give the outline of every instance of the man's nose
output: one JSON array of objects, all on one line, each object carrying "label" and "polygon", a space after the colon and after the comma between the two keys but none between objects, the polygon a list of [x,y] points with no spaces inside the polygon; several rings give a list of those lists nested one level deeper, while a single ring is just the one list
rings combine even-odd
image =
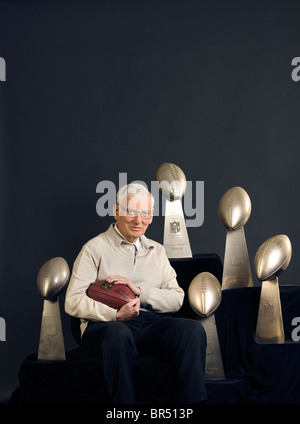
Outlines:
[{"label": "man's nose", "polygon": [[142,222],[142,219],[140,213],[138,213],[135,217],[135,222],[140,223]]}]

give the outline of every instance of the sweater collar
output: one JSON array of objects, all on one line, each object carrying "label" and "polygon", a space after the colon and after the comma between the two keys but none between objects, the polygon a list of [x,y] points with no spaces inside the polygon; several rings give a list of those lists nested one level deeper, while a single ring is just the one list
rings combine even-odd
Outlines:
[{"label": "sweater collar", "polygon": [[[115,227],[116,224],[111,224],[107,231],[107,235],[110,240],[115,247],[118,248],[123,244],[135,244],[130,242],[124,237],[122,235]],[[142,235],[139,240],[140,241],[139,248],[139,249],[143,249],[149,251],[153,249],[154,248],[154,244],[146,236]]]},{"label": "sweater collar", "polygon": [[[127,241],[121,233],[119,229],[118,228],[117,224],[115,224],[117,223],[113,224],[113,226],[115,230],[121,237],[123,239]],[[139,238],[136,240],[137,241],[131,244],[135,245],[136,250],[138,250],[140,245],[140,240]]]}]

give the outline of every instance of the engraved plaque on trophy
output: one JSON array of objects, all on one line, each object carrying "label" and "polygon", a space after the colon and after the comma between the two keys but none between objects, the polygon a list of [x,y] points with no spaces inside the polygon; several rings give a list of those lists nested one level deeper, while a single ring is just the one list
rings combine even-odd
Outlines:
[{"label": "engraved plaque on trophy", "polygon": [[222,289],[253,286],[252,276],[245,234],[244,227],[250,216],[251,212],[251,201],[246,191],[240,187],[233,187],[224,193],[220,201],[218,210],[220,219],[227,230],[226,237],[222,283]]},{"label": "engraved plaque on trophy", "polygon": [[37,287],[39,292],[44,299],[40,336],[37,360],[64,360],[66,359],[63,335],[61,318],[58,295],[62,293],[69,281],[70,271],[67,263],[62,257],[59,257],[48,260],[39,270],[37,278]]},{"label": "engraved plaque on trophy", "polygon": [[220,304],[222,297],[222,292],[220,284],[217,278],[209,272],[202,272],[195,277],[190,283],[188,291],[188,297],[191,308],[198,314],[198,318],[201,322],[206,332],[207,340],[205,375],[205,379],[210,380],[221,380],[225,379],[223,363],[219,345],[219,341],[214,313]]},{"label": "engraved plaque on trophy", "polygon": [[283,343],[285,339],[282,315],[278,277],[288,266],[290,262],[292,253],[292,249],[290,239],[285,235],[277,235],[266,240],[260,247],[255,255],[254,264],[255,271],[258,278],[262,283],[255,338],[257,343],[264,344],[274,343],[278,344]]},{"label": "engraved plaque on trophy", "polygon": [[183,258],[192,257],[192,253],[182,207],[181,199],[185,193],[186,185],[186,178],[184,173],[178,166],[171,163],[164,163],[157,170],[156,178],[159,183],[159,187],[165,198],[165,210],[164,233],[163,245],[165,247],[168,258]]}]

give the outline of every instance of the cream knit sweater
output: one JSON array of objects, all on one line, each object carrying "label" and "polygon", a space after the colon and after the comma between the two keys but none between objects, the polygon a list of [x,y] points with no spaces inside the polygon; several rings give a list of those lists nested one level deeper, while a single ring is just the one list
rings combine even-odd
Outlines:
[{"label": "cream knit sweater", "polygon": [[96,321],[115,321],[117,311],[88,297],[86,291],[91,282],[107,278],[110,275],[117,275],[129,278],[133,283],[141,288],[140,300],[141,304],[141,310],[152,310],[163,313],[174,312],[180,309],[184,298],[184,291],[179,287],[174,270],[171,266],[162,245],[143,236],[140,239],[139,249],[136,254],[133,244],[129,242],[117,232],[112,224],[106,232],[100,234],[89,241],[83,246],[74,263],[71,278],[66,292],[65,303],[65,310],[69,315],[81,318],[81,334],[83,334],[89,320]]}]

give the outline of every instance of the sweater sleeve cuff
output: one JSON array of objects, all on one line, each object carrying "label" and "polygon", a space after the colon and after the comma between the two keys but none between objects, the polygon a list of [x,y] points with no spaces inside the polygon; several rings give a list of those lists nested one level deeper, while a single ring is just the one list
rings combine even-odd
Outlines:
[{"label": "sweater sleeve cuff", "polygon": [[144,289],[144,286],[141,290],[140,295],[140,300],[141,306],[147,306],[149,302],[150,291],[149,288],[145,287]]}]

